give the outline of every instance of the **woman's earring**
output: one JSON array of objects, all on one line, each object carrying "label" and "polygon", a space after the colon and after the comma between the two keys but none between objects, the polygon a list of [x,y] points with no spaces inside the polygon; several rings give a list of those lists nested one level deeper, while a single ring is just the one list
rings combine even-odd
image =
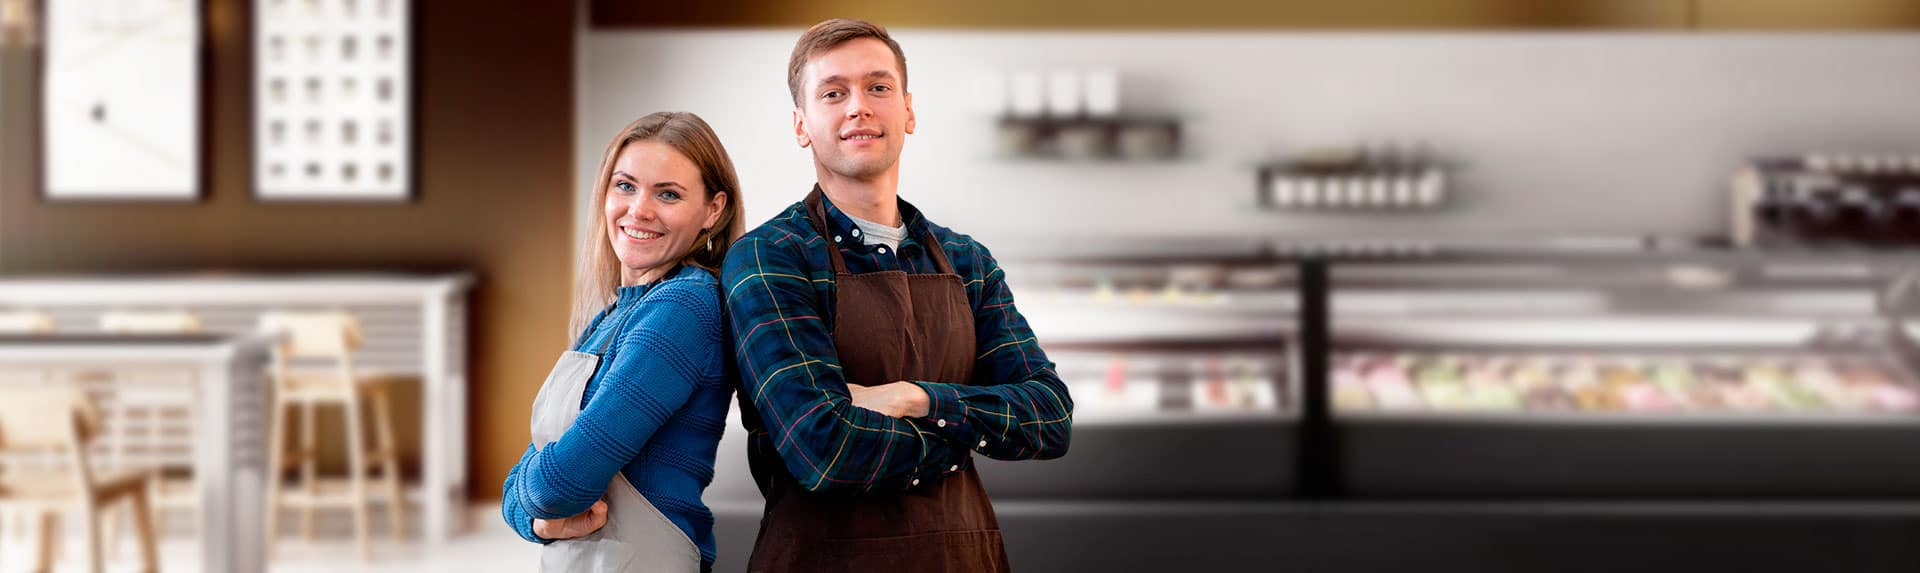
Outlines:
[{"label": "woman's earring", "polygon": [[713,251],[713,241],[710,237],[706,242],[706,251]]}]

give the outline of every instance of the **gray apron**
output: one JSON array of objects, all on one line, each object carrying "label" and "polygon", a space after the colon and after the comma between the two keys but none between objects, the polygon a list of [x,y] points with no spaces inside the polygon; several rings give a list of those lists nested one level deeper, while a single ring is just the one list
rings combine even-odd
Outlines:
[{"label": "gray apron", "polygon": [[[702,570],[702,555],[692,541],[639,493],[621,472],[615,472],[604,499],[609,505],[606,524],[598,531],[582,537],[554,541],[542,548],[541,571],[548,572],[617,573],[640,572],[685,572]],[[545,381],[534,403],[531,421],[532,442],[541,449],[559,439],[578,417],[586,387],[608,345],[603,343],[598,354],[568,350],[561,356]],[[609,344],[617,334],[608,337]]]}]

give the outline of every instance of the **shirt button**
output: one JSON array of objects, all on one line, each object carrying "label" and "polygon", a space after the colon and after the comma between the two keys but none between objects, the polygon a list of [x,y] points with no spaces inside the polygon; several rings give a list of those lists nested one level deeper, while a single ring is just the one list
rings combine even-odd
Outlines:
[{"label": "shirt button", "polygon": [[938,419],[940,420],[936,420],[936,425],[943,428],[947,425],[947,421],[943,419]]},{"label": "shirt button", "polygon": [[920,484],[920,480],[917,478],[915,478],[911,480],[910,485],[913,486],[917,486]]},{"label": "shirt button", "polygon": [[987,440],[985,439],[981,439],[976,447],[980,448],[985,448],[987,445]]},{"label": "shirt button", "polygon": [[958,464],[950,466],[949,472],[957,472],[958,468]]},{"label": "shirt button", "polygon": [[879,247],[877,251],[881,254],[887,254],[888,250],[886,247]]},{"label": "shirt button", "polygon": [[833,237],[834,242],[838,243],[842,242],[842,236],[837,235]]},{"label": "shirt button", "polygon": [[861,231],[859,229],[855,229],[851,231],[851,235],[855,237],[859,237],[861,235]]}]

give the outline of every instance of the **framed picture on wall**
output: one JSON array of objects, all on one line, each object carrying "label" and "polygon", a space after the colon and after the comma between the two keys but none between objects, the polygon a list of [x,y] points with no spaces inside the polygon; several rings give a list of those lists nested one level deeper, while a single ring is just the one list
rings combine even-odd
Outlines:
[{"label": "framed picture on wall", "polygon": [[139,200],[188,201],[199,199],[201,184],[201,0],[60,0],[44,2],[41,125],[43,194],[48,200]]},{"label": "framed picture on wall", "polygon": [[408,0],[259,0],[254,8],[253,141],[253,180],[255,197],[263,201],[406,201],[412,199],[414,184],[414,142],[412,66],[412,3]]}]

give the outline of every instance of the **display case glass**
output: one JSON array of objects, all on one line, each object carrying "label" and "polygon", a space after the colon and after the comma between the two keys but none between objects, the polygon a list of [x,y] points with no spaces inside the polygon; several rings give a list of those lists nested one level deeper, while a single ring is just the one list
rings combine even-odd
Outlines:
[{"label": "display case glass", "polygon": [[1341,477],[1350,494],[1365,496],[1755,496],[1870,497],[1920,494],[1920,386],[1915,283],[1920,257],[1667,253],[1601,257],[1557,255],[1383,263],[1350,262],[1331,265],[1328,375]]},{"label": "display case glass", "polygon": [[1003,261],[1019,307],[1075,401],[1073,443],[1067,457],[1039,464],[975,460],[996,498],[1150,498],[1283,497],[1293,490],[1298,417],[1297,344],[1293,343],[1299,297],[1292,263],[1213,250],[1204,256],[1058,257]]}]

